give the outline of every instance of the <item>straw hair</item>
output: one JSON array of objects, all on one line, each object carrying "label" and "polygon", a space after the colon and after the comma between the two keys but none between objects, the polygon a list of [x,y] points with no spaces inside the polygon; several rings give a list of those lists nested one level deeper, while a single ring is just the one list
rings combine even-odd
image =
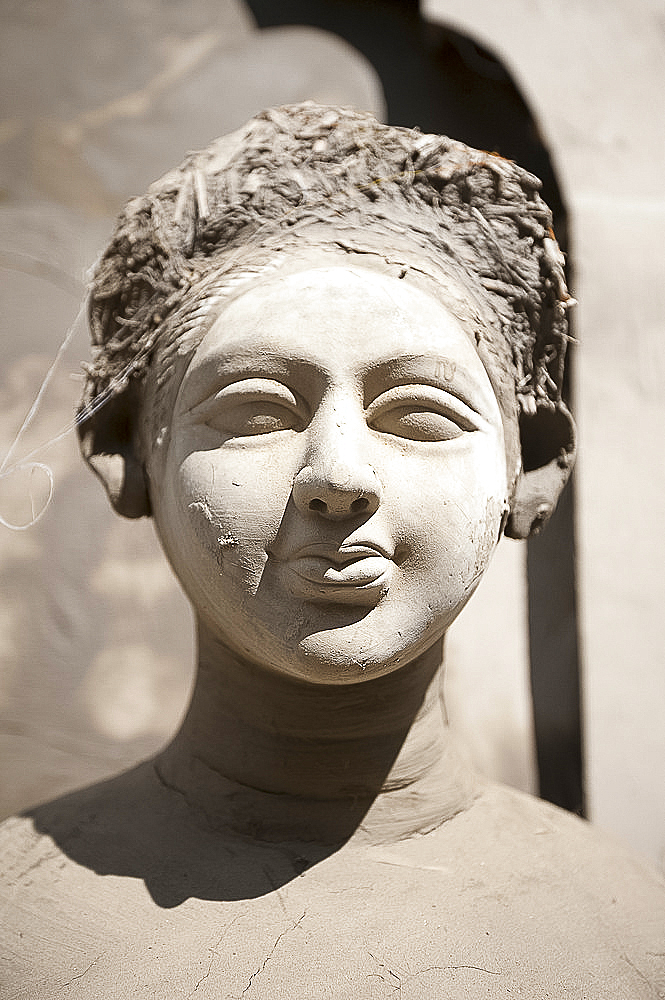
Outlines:
[{"label": "straw hair", "polygon": [[446,273],[455,274],[494,322],[476,325],[475,339],[509,379],[520,409],[528,414],[540,406],[560,408],[563,363],[567,338],[566,307],[572,302],[565,285],[562,256],[551,231],[551,213],[539,195],[540,181],[513,163],[447,138],[381,124],[366,112],[318,106],[309,102],[263,112],[238,131],[187,157],[182,165],[152,185],[145,195],[129,202],[119,219],[112,239],[94,272],[88,312],[96,357],[88,370],[85,405],[144,376],[157,345],[167,359],[173,346],[202,337],[212,307],[234,287],[271,267],[271,262],[298,245],[330,245],[358,253],[377,242],[362,234],[377,234],[388,252],[411,246],[414,252],[402,256],[427,258]]}]

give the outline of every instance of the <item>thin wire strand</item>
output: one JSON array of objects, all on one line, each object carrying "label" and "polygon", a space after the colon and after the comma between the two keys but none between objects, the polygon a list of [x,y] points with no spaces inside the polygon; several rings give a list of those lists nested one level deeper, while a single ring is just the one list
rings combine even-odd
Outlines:
[{"label": "thin wire strand", "polygon": [[29,496],[31,508],[31,519],[24,524],[14,524],[0,514],[0,525],[15,531],[23,531],[33,526],[43,517],[51,502],[54,490],[54,477],[52,469],[46,463],[31,461],[32,458],[66,436],[79,420],[78,416],[59,433],[34,449],[21,459],[10,464],[11,459],[32,422],[58,366],[65,352],[71,343],[85,309],[85,302],[79,308],[76,316],[61,343],[30,408],[16,434],[0,466],[0,479],[5,479],[23,470],[29,470],[31,481],[37,468],[46,474],[49,484],[49,490],[45,501],[40,509],[35,513],[35,501],[33,491],[29,488]]},{"label": "thin wire strand", "polygon": [[79,308],[75,319],[67,332],[43,381],[33,402],[0,466],[0,476],[4,473],[11,458],[21,439],[30,425],[60,361],[65,351],[73,339],[77,325],[85,309],[85,302]]}]

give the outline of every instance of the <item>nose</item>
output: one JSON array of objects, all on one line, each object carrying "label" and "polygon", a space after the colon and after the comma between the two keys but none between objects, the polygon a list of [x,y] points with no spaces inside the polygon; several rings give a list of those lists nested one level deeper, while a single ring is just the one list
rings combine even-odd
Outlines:
[{"label": "nose", "polygon": [[294,501],[299,510],[304,513],[314,512],[331,520],[339,520],[360,514],[372,515],[378,508],[381,501],[381,485],[375,472],[369,464],[359,465],[352,473],[347,462],[334,462],[323,475],[310,465],[305,466],[295,477],[293,488]]},{"label": "nose", "polygon": [[[314,513],[331,520],[340,520],[362,514],[369,516],[378,510],[382,497],[382,487],[375,470],[365,461],[360,453],[362,442],[358,441],[354,429],[336,419],[339,415],[338,410],[325,428],[324,421],[314,422],[311,428],[313,437],[307,455],[307,464],[296,475],[293,485],[293,499],[300,512],[310,515]],[[366,424],[362,418],[363,430]]]}]

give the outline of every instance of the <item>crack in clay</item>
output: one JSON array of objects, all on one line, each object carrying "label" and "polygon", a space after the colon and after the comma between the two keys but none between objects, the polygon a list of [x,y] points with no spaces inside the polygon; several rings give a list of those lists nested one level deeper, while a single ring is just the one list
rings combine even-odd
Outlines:
[{"label": "crack in clay", "polygon": [[297,921],[290,927],[281,932],[275,941],[270,951],[259,968],[251,975],[246,987],[243,990],[239,998],[235,998],[235,1000],[241,1000],[252,987],[256,977],[263,973],[268,963],[272,958],[279,944],[283,938],[297,928],[304,918],[306,914],[306,909]]},{"label": "crack in clay", "polygon": [[57,860],[60,856],[59,851],[55,850],[48,853],[41,857],[24,870],[22,871],[16,876],[17,880],[24,879],[29,874],[51,861]]},{"label": "crack in clay", "polygon": [[[396,985],[388,981],[385,976],[379,972],[369,974],[367,978],[378,978],[393,990],[392,991],[401,997],[402,991],[402,979],[400,975],[388,967],[384,962],[380,960],[372,953],[368,951],[369,956],[382,968],[386,970],[389,976],[397,981]],[[411,975],[409,978],[413,978]]]},{"label": "crack in clay", "polygon": [[662,997],[662,995],[654,984],[634,963],[624,952],[619,956],[639,977],[651,990],[656,999]]},{"label": "crack in clay", "polygon": [[267,865],[260,865],[261,868],[267,880],[276,896],[285,917],[289,916],[283,897],[278,884],[273,878],[270,870]]},{"label": "crack in clay", "polygon": [[87,968],[81,973],[72,977],[72,978],[58,988],[57,992],[61,992],[68,987],[74,982],[82,980],[107,952],[103,952],[93,960]]},{"label": "crack in clay", "polygon": [[221,958],[218,949],[231,928],[241,917],[244,914],[237,914],[224,929],[224,930],[215,944],[214,947],[209,949],[211,956],[207,971],[199,980],[191,993],[188,994],[186,1000],[194,996],[204,982],[210,977],[215,958]]},{"label": "crack in clay", "polygon": [[503,975],[500,971],[486,969],[486,968],[469,964],[442,966],[435,965],[429,966],[412,973],[410,972],[404,977],[393,970],[373,954],[367,951],[371,958],[379,965],[380,969],[385,970],[392,979],[396,980],[396,984],[392,983],[380,972],[369,974],[367,978],[378,978],[392,989],[393,993],[401,998],[403,986],[422,976],[434,971],[439,972],[466,970],[472,970],[495,976]]},{"label": "crack in clay", "polygon": [[[180,797],[187,807],[193,810],[198,818],[202,820],[208,830],[214,833],[218,833],[224,826],[215,825],[203,808],[192,802],[185,792],[176,785],[169,782],[162,774],[157,763],[152,765],[154,773],[158,781],[163,787],[167,791]],[[236,857],[234,852],[227,844],[219,844],[218,849],[224,850],[231,857]],[[209,765],[198,756],[195,756],[195,761],[197,761],[205,767],[209,769]]]},{"label": "crack in clay", "polygon": [[437,871],[447,873],[451,873],[451,867],[443,865],[421,864],[409,859],[391,859],[385,858],[377,858],[377,863],[390,866],[407,868],[422,871]]},{"label": "crack in clay", "polygon": [[344,894],[350,892],[372,892],[375,887],[372,883],[367,885],[355,886],[350,886],[339,889],[329,889],[328,891],[329,895],[335,895]]},{"label": "crack in clay", "polygon": [[486,969],[486,968],[473,965],[465,965],[453,965],[445,967],[433,966],[427,968],[420,971],[415,975],[421,975],[430,971],[446,971],[450,970],[454,971],[459,970],[473,970],[485,973],[485,974],[498,976],[503,974],[499,971]]}]

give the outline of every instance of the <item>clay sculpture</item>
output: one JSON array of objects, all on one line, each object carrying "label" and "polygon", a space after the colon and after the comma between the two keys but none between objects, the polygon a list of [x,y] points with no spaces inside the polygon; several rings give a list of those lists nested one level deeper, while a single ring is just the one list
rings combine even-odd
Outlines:
[{"label": "clay sculpture", "polygon": [[[189,711],[167,750],[130,772],[43,806],[2,826],[5,997],[373,1000],[377,998],[647,998],[665,991],[665,892],[659,876],[577,817],[473,774],[447,728],[440,695],[445,632],[474,592],[502,535],[522,538],[546,524],[576,453],[573,421],[561,398],[569,293],[538,180],[512,163],[445,138],[383,125],[359,112],[306,104],[269,111],[187,160],[127,206],[94,276],[88,312],[96,351],[81,412],[81,448],[119,514],[152,517],[166,555],[193,606],[198,628],[198,673]],[[492,671],[492,640],[488,637],[486,670]]]}]

